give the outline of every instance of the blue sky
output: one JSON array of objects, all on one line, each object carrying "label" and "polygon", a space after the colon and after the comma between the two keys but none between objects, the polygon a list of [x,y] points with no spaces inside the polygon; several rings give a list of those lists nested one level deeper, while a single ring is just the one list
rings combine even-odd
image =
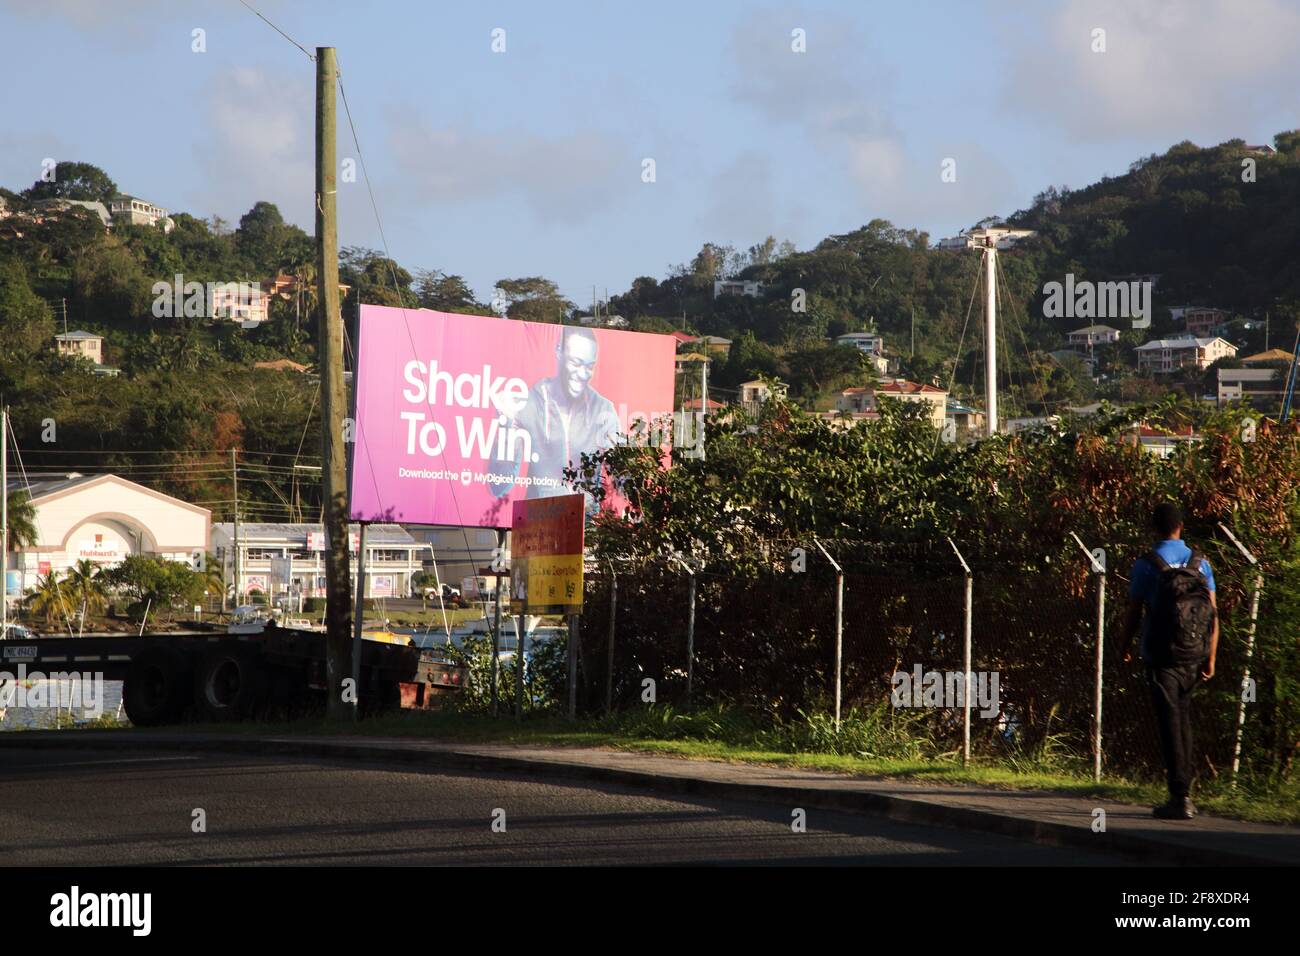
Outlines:
[{"label": "blue sky", "polygon": [[[947,236],[987,215],[1012,213],[1049,184],[1082,186],[1185,138],[1207,146],[1237,136],[1257,143],[1300,124],[1293,66],[1300,51],[1300,0],[1133,0],[776,4],[729,2],[590,3],[249,0],[303,46],[335,45],[392,254],[404,265],[459,272],[487,299],[496,278],[544,274],[579,304],[590,303],[592,286],[617,294],[637,275],[662,276],[709,240],[746,248],[770,233],[804,248],[877,218]],[[258,200],[273,200],[290,220],[311,231],[314,64],[234,0],[0,0],[0,184],[18,190],[37,178],[44,157],[95,162],[128,191],[168,208],[234,221]],[[341,243],[381,247],[363,183],[340,186]],[[341,114],[339,157],[355,154]],[[940,181],[945,158],[956,159],[957,182]],[[206,31],[207,53],[191,52],[195,28]],[[806,53],[790,49],[795,29],[806,31]],[[655,160],[656,182],[641,182],[645,158]],[[505,30],[505,53],[491,50],[495,28]],[[1105,52],[1094,51],[1096,29],[1105,30]]]}]

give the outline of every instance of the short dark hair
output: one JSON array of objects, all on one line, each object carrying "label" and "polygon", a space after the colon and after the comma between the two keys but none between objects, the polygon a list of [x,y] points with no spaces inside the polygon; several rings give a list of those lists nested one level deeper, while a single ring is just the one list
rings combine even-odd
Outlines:
[{"label": "short dark hair", "polygon": [[591,342],[593,346],[598,350],[599,347],[597,339],[592,330],[583,327],[567,326],[563,326],[560,340],[557,347],[561,352],[569,339],[574,337],[584,339]]},{"label": "short dark hair", "polygon": [[1155,530],[1165,536],[1170,535],[1185,523],[1181,509],[1175,504],[1171,502],[1165,502],[1156,507],[1152,515],[1152,525]]}]

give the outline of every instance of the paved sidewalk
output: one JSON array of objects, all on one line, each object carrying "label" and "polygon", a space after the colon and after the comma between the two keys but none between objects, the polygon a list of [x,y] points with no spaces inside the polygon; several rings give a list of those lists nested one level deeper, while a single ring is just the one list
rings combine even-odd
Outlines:
[{"label": "paved sidewalk", "polygon": [[[1169,865],[1300,865],[1300,827],[1250,823],[1201,815],[1191,822],[1154,820],[1148,807],[1038,791],[1016,791],[847,776],[824,772],[680,758],[613,750],[447,742],[413,738],[225,735],[203,733],[54,731],[0,734],[0,746],[198,750],[410,762],[437,769],[523,773],[549,777],[602,781],[663,791],[772,803],[785,806],[868,813],[906,822],[984,831],[1045,844],[1116,853],[1136,862]],[[1105,832],[1093,832],[1094,812],[1105,810]]]}]

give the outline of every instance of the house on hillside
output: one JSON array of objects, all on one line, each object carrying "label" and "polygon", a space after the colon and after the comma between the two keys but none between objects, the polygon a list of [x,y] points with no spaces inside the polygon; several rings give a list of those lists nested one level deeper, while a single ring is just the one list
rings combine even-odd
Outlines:
[{"label": "house on hillside", "polygon": [[833,412],[854,415],[867,413],[878,414],[880,396],[907,402],[919,402],[929,405],[929,416],[938,428],[942,428],[947,414],[947,391],[934,386],[916,383],[901,379],[887,379],[874,386],[856,386],[843,389],[836,397]]},{"label": "house on hillside", "polygon": [[139,198],[123,194],[110,198],[109,211],[114,222],[139,225],[160,226],[166,234],[174,228],[174,222],[169,216],[167,210]]},{"label": "house on hillside", "polygon": [[714,282],[713,296],[715,299],[725,296],[738,296],[761,297],[763,290],[763,283],[759,281],[747,280],[725,280],[719,279]]},{"label": "house on hillside", "polygon": [[83,330],[79,330],[71,332],[55,335],[56,351],[63,356],[87,359],[98,366],[103,364],[103,337]]},{"label": "house on hillside", "polygon": [[1202,337],[1215,333],[1227,323],[1232,316],[1227,310],[1197,305],[1172,306],[1169,311],[1174,321],[1182,323],[1186,333],[1196,337]]},{"label": "house on hillside", "polygon": [[983,412],[949,397],[945,403],[945,419],[953,423],[955,433],[959,441],[983,434],[986,429],[986,418]]},{"label": "house on hillside", "polygon": [[883,336],[873,332],[858,331],[845,333],[834,338],[834,342],[839,345],[847,345],[871,355],[883,355]]},{"label": "house on hillside", "polygon": [[1067,333],[1067,342],[1072,347],[1088,349],[1096,346],[1112,344],[1118,341],[1120,336],[1119,330],[1105,325],[1092,325]]},{"label": "house on hillside", "polygon": [[1205,369],[1219,359],[1236,355],[1238,348],[1220,337],[1189,337],[1183,338],[1161,339],[1151,341],[1137,347],[1136,352],[1139,370],[1163,374],[1175,372],[1186,367]]},{"label": "house on hillside", "polygon": [[774,393],[781,397],[785,396],[788,387],[783,383],[778,382],[773,386],[761,380],[753,380],[740,384],[739,389],[739,401],[746,411],[753,415],[758,414],[765,403],[771,398]]},{"label": "house on hillside", "polygon": [[1274,363],[1284,363],[1288,365],[1292,362],[1292,353],[1278,348],[1274,348],[1247,356],[1242,359],[1243,366],[1254,367]]},{"label": "house on hillside", "polygon": [[1285,395],[1287,374],[1277,368],[1255,367],[1234,369],[1224,368],[1217,369],[1217,385],[1216,404],[1220,407],[1231,402],[1244,402],[1261,411],[1276,412],[1280,407]]}]

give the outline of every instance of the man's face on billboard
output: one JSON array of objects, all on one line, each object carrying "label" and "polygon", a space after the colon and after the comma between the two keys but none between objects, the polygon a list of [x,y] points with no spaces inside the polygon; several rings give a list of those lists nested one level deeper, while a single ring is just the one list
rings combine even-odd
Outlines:
[{"label": "man's face on billboard", "polygon": [[559,353],[559,375],[567,397],[571,399],[578,399],[587,388],[595,367],[597,355],[596,345],[592,340],[578,336],[567,336]]}]

